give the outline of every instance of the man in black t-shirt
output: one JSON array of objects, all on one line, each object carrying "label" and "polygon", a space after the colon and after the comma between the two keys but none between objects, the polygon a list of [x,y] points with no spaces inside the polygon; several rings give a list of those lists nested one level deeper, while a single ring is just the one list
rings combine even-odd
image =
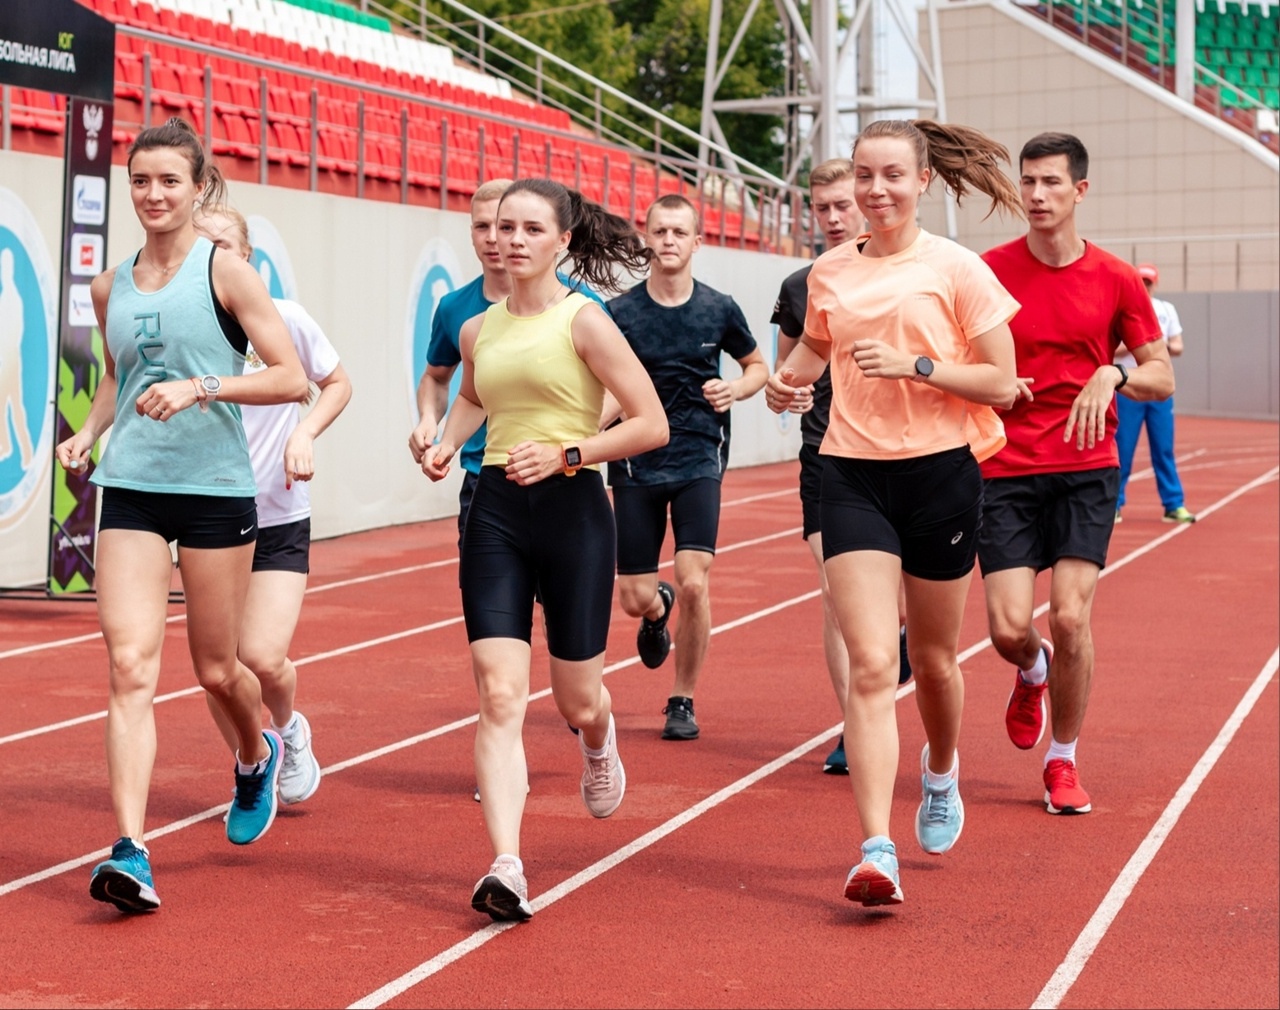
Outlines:
[{"label": "man in black t-shirt", "polygon": [[[648,280],[609,302],[610,313],[652,378],[669,421],[670,439],[666,446],[609,465],[617,527],[619,594],[624,611],[643,620],[636,639],[641,661],[652,669],[661,666],[672,646],[667,621],[677,600],[682,610],[675,636],[675,680],[665,713],[664,739],[691,740],[699,735],[692,699],[710,640],[709,574],[716,546],[722,474],[728,463],[731,404],[759,391],[769,372],[740,308],[732,298],[692,279],[691,260],[700,243],[698,214],[683,196],[661,196],[648,210],[644,232],[653,256]],[[657,578],[660,551],[666,532],[668,506],[675,542],[674,586]],[[737,360],[744,372],[738,379],[726,380],[719,375],[722,351]]]},{"label": "man in black t-shirt", "polygon": [[[848,655],[831,603],[824,569],[819,514],[823,463],[818,451],[827,430],[831,399],[831,380],[829,365],[818,380],[798,394],[790,409],[800,415],[802,446],[800,453],[800,492],[803,520],[802,535],[811,549],[820,573],[824,612],[823,631],[824,652],[831,681],[843,714],[848,688]],[[814,167],[810,174],[810,202],[815,221],[830,249],[855,238],[862,220],[854,199],[854,168],[850,159],[836,158]],[[770,321],[779,327],[775,368],[780,368],[803,336],[807,304],[807,284],[811,266],[805,266],[784,280]],[[824,763],[823,771],[829,774],[848,774],[843,735]],[[900,684],[910,678],[910,667],[906,658],[905,635],[900,635]],[[904,611],[904,600],[899,599],[899,614]]]}]

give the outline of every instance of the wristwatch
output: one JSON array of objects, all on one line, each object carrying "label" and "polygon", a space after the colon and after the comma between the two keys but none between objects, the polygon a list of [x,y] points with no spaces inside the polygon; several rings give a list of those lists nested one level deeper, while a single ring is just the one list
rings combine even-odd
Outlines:
[{"label": "wristwatch", "polygon": [[1116,385],[1115,389],[1118,390],[1124,387],[1127,383],[1129,379],[1128,371],[1124,365],[1117,362],[1113,362],[1114,367],[1119,370],[1121,377],[1121,381]]},{"label": "wristwatch", "polygon": [[221,389],[221,380],[217,375],[207,374],[199,378],[200,385],[205,394],[199,405],[201,410],[207,412],[210,403],[216,401]]},{"label": "wristwatch", "polygon": [[913,377],[914,381],[927,381],[934,371],[934,363],[928,356],[919,356],[915,362],[915,374]]},{"label": "wristwatch", "polygon": [[566,445],[562,447],[563,471],[566,476],[574,476],[582,466],[582,455],[579,446]]}]

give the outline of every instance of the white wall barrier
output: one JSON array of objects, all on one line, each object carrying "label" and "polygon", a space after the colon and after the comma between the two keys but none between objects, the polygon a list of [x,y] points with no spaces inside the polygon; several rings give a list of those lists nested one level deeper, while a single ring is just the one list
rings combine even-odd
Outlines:
[{"label": "white wall barrier", "polygon": [[[320,322],[339,352],[352,380],[355,395],[345,413],[317,443],[316,477],[312,490],[314,535],[321,537],[456,514],[457,476],[433,486],[413,463],[406,440],[417,419],[413,392],[424,361],[431,315],[440,297],[479,274],[465,215],[235,182],[231,188],[231,200],[250,220],[256,263],[274,295],[295,298]],[[47,157],[0,151],[0,355],[0,587],[43,582],[46,566],[54,394],[52,321],[46,334],[37,308],[56,302],[61,173]],[[708,246],[695,256],[695,276],[739,301],[770,365],[776,342],[768,320],[782,279],[802,264],[798,260]],[[800,444],[796,418],[771,414],[759,396],[733,407],[732,466],[746,466],[795,458]],[[115,265],[142,245],[142,232],[130,205],[125,170],[116,166],[112,175],[113,203],[105,262]],[[17,433],[22,413],[34,452],[29,458]],[[737,374],[737,365],[726,358],[726,374]],[[17,394],[26,411],[12,407]]]}]

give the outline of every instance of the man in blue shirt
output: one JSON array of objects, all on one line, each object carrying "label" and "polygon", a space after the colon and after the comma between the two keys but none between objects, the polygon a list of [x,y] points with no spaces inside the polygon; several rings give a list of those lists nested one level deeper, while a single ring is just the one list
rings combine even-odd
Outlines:
[{"label": "man in blue shirt", "polygon": [[[609,302],[610,313],[654,382],[671,427],[667,446],[609,464],[618,535],[618,581],[621,606],[630,616],[643,618],[636,642],[642,662],[652,669],[663,664],[672,644],[666,622],[676,601],[682,610],[675,637],[675,681],[665,712],[664,740],[692,740],[700,734],[693,712],[693,696],[709,643],[710,615],[708,580],[716,544],[720,506],[720,486],[729,451],[729,411],[733,403],[757,393],[768,378],[768,369],[742,312],[732,298],[694,280],[690,260],[701,243],[697,210],[683,197],[668,194],[649,207],[644,233],[653,255],[648,280]],[[657,577],[660,550],[666,534],[668,506],[675,543],[674,587]],[[740,377],[729,381],[720,377],[720,354],[729,353],[744,369]]]}]

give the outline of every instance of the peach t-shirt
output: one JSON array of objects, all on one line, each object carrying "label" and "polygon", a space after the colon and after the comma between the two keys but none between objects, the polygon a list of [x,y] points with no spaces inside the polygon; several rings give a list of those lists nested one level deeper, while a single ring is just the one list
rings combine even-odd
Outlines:
[{"label": "peach t-shirt", "polygon": [[804,338],[813,345],[829,344],[833,394],[830,424],[820,450],[825,455],[872,459],[907,459],[973,444],[975,455],[988,455],[1004,443],[1001,423],[991,408],[974,404],[922,382],[865,377],[852,358],[854,341],[877,339],[912,355],[953,363],[974,362],[968,342],[1010,320],[1020,308],[977,254],[955,243],[922,231],[909,248],[888,257],[866,257],[858,250],[866,235],[821,255],[810,272]]}]

